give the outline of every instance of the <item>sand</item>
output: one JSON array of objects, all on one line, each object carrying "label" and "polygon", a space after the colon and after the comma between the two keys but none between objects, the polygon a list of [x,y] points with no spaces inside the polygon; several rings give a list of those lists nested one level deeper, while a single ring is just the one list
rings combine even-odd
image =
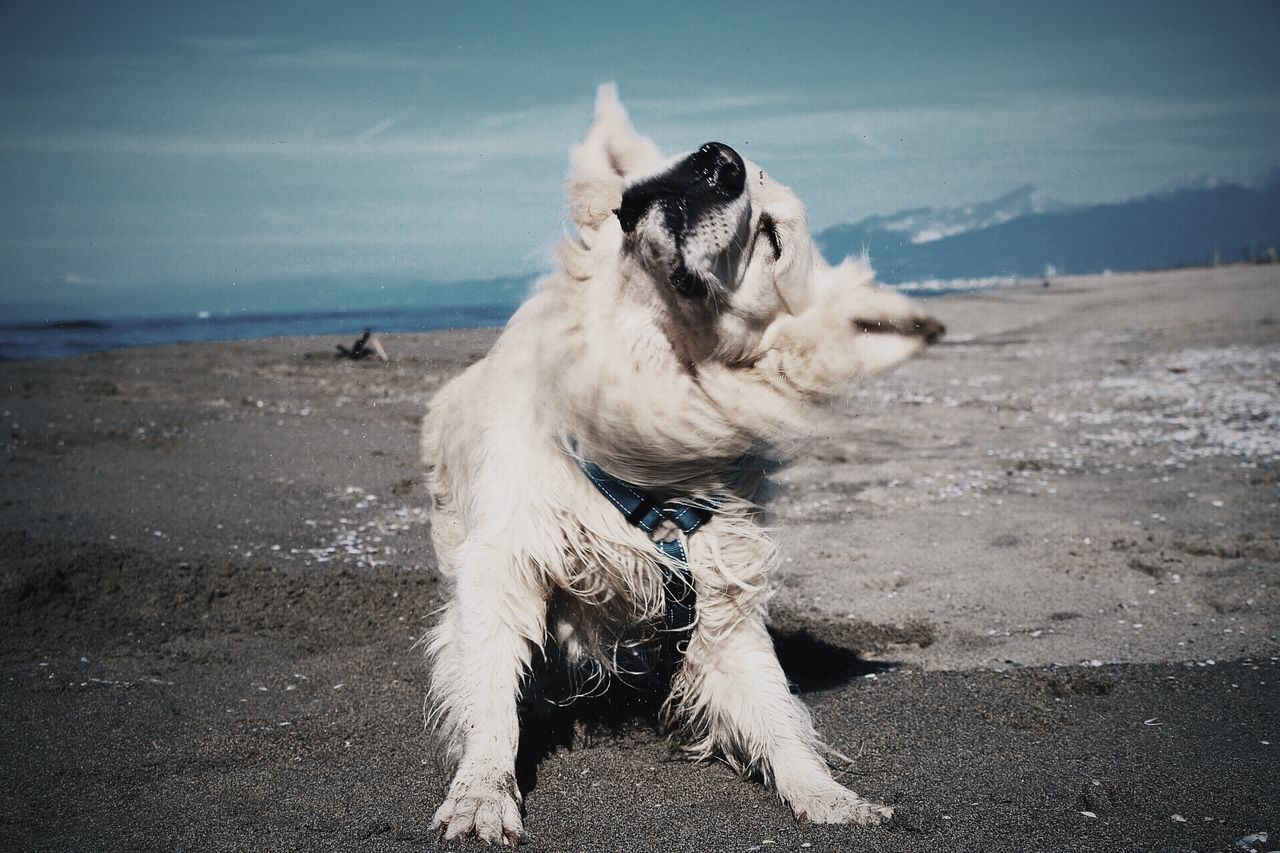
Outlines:
[{"label": "sand", "polygon": [[[950,336],[926,356],[857,389],[818,421],[799,461],[777,478],[773,518],[789,557],[772,618],[781,657],[827,740],[855,760],[840,776],[860,793],[898,806],[898,819],[879,829],[798,825],[770,793],[716,765],[676,760],[650,720],[654,697],[613,691],[601,702],[530,711],[520,758],[529,850],[1234,850],[1236,839],[1266,829],[1280,846],[1280,269],[1237,267],[1069,279],[932,300]],[[447,780],[431,759],[420,716],[426,666],[412,646],[442,601],[416,447],[416,422],[433,389],[485,351],[497,333],[487,330],[387,336],[392,364],[334,362],[331,339],[287,339],[130,350],[56,361],[0,364],[0,507],[0,848],[65,850],[404,850],[435,844],[427,826]]]}]

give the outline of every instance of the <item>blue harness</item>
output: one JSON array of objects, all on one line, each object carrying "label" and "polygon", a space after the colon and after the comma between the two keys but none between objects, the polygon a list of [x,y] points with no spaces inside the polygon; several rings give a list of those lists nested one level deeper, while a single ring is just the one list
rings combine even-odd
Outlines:
[{"label": "blue harness", "polygon": [[[696,593],[684,546],[678,537],[669,541],[655,541],[655,546],[670,559],[658,561],[662,571],[665,606],[661,669],[668,679],[679,669],[696,614]],[[665,520],[674,523],[687,537],[710,520],[714,513],[708,508],[660,502],[639,488],[610,475],[598,466],[575,455],[579,466],[601,493],[621,512],[628,522],[651,535]]]}]

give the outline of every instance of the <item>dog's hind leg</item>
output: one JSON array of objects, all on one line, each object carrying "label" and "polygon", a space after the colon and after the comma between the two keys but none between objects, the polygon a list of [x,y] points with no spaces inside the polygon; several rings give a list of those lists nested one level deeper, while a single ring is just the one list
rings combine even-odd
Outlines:
[{"label": "dog's hind leg", "polygon": [[891,817],[893,809],[864,800],[834,780],[817,750],[818,739],[807,710],[791,692],[760,613],[719,623],[708,611],[716,608],[716,601],[704,601],[700,590],[699,623],[690,644],[683,669],[675,682],[671,711],[686,717],[705,738],[698,748],[705,753],[719,751],[742,771],[758,773],[771,783],[799,820],[826,823],[876,824]]},{"label": "dog's hind leg", "polygon": [[515,779],[515,760],[518,742],[517,703],[535,646],[544,642],[546,597],[499,549],[480,544],[472,537],[458,548],[455,595],[443,618],[428,639],[428,652],[434,662],[429,696],[430,720],[435,722],[456,770],[445,800],[434,815],[433,827],[441,829],[446,839],[473,836],[489,843],[516,844],[521,835],[520,796]]}]

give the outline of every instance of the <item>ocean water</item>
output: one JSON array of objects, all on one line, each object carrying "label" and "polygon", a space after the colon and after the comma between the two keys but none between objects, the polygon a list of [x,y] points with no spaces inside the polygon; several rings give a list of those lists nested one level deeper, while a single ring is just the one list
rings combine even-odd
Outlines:
[{"label": "ocean water", "polygon": [[[280,314],[253,314],[77,320],[42,323],[7,324],[0,320],[0,360],[23,360],[68,357],[97,351],[182,342],[233,340],[290,336],[334,336],[334,342],[349,345],[366,327],[382,333],[429,331],[456,328],[496,327],[504,325],[518,305],[502,305],[385,309],[368,311]],[[894,285],[899,292],[923,300],[943,295],[994,288],[1014,283],[1009,279],[993,278]]]},{"label": "ocean water", "polygon": [[0,360],[23,360],[65,357],[106,350],[180,342],[236,340],[281,336],[332,335],[335,343],[350,345],[366,327],[382,333],[427,331],[454,328],[494,327],[504,325],[517,306],[511,305],[291,314],[215,315],[207,317],[129,318],[0,325]]}]

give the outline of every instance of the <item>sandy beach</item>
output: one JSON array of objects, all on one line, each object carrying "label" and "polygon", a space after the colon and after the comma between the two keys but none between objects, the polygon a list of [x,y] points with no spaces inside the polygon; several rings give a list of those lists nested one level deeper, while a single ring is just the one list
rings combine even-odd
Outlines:
[{"label": "sandy beach", "polygon": [[[800,825],[774,796],[719,765],[678,761],[653,725],[653,697],[614,690],[599,702],[530,710],[520,756],[528,850],[745,851],[801,850],[1232,851],[1240,838],[1265,830],[1280,849],[1280,267],[1243,266],[1056,280],[930,300],[950,334],[924,357],[857,388],[818,420],[797,462],[777,477],[771,517],[788,557],[771,618],[781,658],[829,743],[855,760],[839,776],[858,792],[899,809],[892,825],[873,829]],[[295,338],[112,351],[68,360],[0,363],[0,740],[0,847],[12,850],[408,850],[437,844],[427,827],[447,780],[430,757],[421,713],[426,667],[412,646],[442,602],[417,451],[417,426],[432,391],[488,349],[497,330],[387,335],[392,363],[334,361],[333,339]]]}]

